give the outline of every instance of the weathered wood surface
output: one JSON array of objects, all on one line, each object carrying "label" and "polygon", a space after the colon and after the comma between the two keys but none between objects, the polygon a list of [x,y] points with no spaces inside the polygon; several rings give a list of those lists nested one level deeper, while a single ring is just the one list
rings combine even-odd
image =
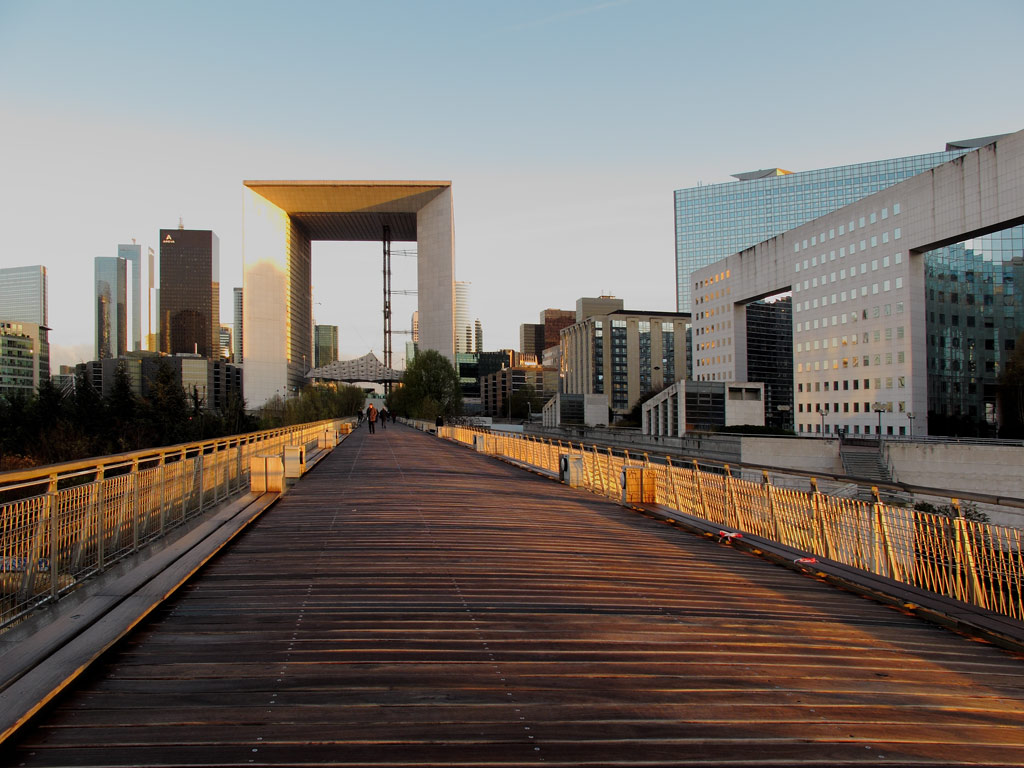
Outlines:
[{"label": "weathered wood surface", "polygon": [[1024,663],[1020,658],[633,512],[398,425],[371,435],[360,429],[217,558],[41,721],[5,759],[12,765],[673,765],[1023,765],[1024,761]]}]

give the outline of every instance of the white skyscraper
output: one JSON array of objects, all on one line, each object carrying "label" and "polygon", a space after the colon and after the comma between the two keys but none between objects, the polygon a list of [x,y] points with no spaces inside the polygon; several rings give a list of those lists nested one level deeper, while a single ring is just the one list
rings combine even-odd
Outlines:
[{"label": "white skyscraper", "polygon": [[455,353],[468,353],[473,351],[473,339],[474,325],[470,319],[469,306],[469,282],[455,281]]},{"label": "white skyscraper", "polygon": [[127,292],[126,290],[128,320],[126,329],[128,333],[127,344],[127,350],[141,351],[145,346],[142,328],[142,319],[144,311],[142,285],[142,246],[134,243],[128,244],[118,244],[117,256],[126,260],[127,266]]}]

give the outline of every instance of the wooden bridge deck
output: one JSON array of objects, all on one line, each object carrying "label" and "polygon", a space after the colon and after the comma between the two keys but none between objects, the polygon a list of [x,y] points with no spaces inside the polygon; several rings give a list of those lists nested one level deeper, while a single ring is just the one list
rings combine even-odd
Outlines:
[{"label": "wooden bridge deck", "polygon": [[1024,765],[1024,662],[1019,658],[745,554],[397,424],[372,436],[359,429],[69,693],[3,757],[10,765],[361,765],[365,766],[510,765]]}]

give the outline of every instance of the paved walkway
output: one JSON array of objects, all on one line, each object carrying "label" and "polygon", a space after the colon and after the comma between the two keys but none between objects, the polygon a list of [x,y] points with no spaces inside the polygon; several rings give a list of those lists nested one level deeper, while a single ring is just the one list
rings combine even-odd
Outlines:
[{"label": "paved walkway", "polygon": [[804,576],[400,425],[372,434],[359,429],[55,707],[6,759],[11,765],[673,765],[1024,765],[1024,661]]}]

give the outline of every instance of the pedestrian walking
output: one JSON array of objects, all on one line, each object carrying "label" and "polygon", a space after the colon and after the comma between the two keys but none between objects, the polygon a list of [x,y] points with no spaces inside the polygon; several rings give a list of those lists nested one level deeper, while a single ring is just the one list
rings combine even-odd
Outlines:
[{"label": "pedestrian walking", "polygon": [[386,424],[388,419],[389,413],[386,408],[382,408],[380,415],[380,421],[382,429],[386,429]]},{"label": "pedestrian walking", "polygon": [[368,407],[366,413],[369,431],[370,435],[375,433],[375,426],[378,415],[377,411],[372,403]]}]

